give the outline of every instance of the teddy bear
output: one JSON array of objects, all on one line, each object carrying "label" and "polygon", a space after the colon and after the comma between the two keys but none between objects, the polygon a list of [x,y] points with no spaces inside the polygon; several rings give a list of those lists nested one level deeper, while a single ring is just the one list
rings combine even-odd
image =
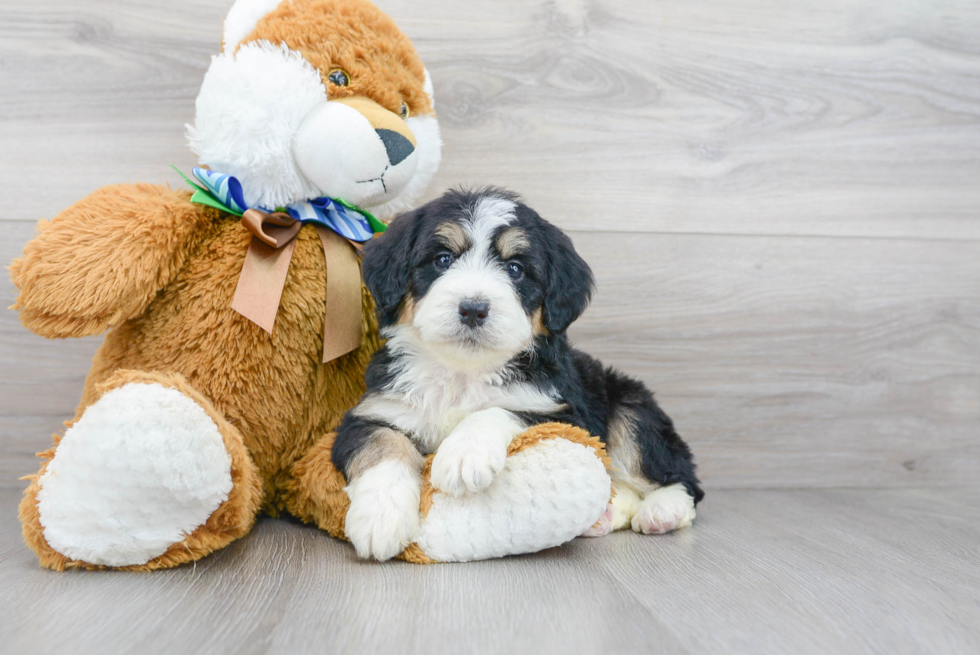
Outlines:
[{"label": "teddy bear", "polygon": [[[187,174],[188,190],[149,184],[122,184],[101,188],[39,226],[37,234],[10,268],[20,293],[14,306],[25,326],[48,339],[107,334],[92,363],[76,413],[46,452],[22,499],[20,514],[25,540],[46,568],[164,569],[199,559],[246,535],[261,511],[274,516],[287,512],[342,539],[347,502],[343,476],[330,464],[334,427],[364,392],[364,369],[380,343],[373,300],[360,281],[358,247],[418,201],[440,164],[441,142],[430,77],[410,42],[389,17],[365,0],[237,0],[226,15],[221,53],[214,57],[203,81],[187,138],[201,165]],[[505,471],[487,493],[449,498],[425,485],[420,502],[420,536],[400,557],[416,562],[472,560],[538,550],[563,543],[588,529],[605,509],[612,493],[600,440],[570,426],[552,423],[532,429],[513,442]]]}]

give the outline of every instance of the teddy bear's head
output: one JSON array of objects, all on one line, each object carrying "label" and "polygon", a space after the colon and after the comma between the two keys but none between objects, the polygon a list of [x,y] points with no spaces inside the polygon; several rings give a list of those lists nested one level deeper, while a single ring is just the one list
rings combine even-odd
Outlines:
[{"label": "teddy bear's head", "polygon": [[237,178],[248,206],[270,209],[323,196],[347,201],[387,219],[414,205],[440,165],[441,143],[429,76],[411,43],[391,19],[365,0],[236,0],[225,20],[222,54],[214,56],[197,99],[195,125],[188,125],[188,138],[202,165]]}]

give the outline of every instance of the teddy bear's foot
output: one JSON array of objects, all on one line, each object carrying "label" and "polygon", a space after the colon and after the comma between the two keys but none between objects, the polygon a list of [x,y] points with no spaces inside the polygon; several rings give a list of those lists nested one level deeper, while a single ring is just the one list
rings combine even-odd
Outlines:
[{"label": "teddy bear's foot", "polygon": [[[233,455],[225,441],[241,439],[205,400],[196,400],[176,387],[188,385],[181,378],[170,385],[145,380],[120,384],[108,390],[69,427],[50,459],[28,492],[22,511],[29,544],[32,528],[41,527],[44,544],[68,561],[45,563],[55,568],[73,565],[68,562],[115,567],[136,567],[145,565],[196,533],[196,541],[161,565],[171,565],[202,556],[248,529],[258,506],[258,487],[252,466],[241,445]],[[36,517],[27,500],[33,495]]]}]

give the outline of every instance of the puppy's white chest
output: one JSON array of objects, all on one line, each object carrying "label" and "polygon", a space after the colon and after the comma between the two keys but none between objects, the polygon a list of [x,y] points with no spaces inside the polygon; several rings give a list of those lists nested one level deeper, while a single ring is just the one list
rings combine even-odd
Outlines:
[{"label": "puppy's white chest", "polygon": [[482,381],[460,378],[451,378],[431,384],[421,391],[417,402],[412,403],[418,421],[413,432],[417,442],[424,452],[434,452],[438,446],[464,418],[477,411],[506,404],[506,393],[501,388]]}]

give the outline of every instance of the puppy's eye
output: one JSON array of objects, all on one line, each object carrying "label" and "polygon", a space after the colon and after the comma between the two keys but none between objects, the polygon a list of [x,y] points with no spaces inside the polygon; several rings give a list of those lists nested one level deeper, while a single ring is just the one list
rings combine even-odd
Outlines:
[{"label": "puppy's eye", "polygon": [[349,75],[343,70],[338,68],[330,71],[328,75],[328,80],[335,85],[345,87],[349,85],[350,81]]},{"label": "puppy's eye", "polygon": [[524,270],[523,266],[519,263],[515,261],[507,262],[506,268],[508,275],[514,280],[518,280],[522,278],[524,274]]},{"label": "puppy's eye", "polygon": [[406,119],[410,116],[410,111],[406,103],[402,102],[400,109],[399,114],[402,119]]},{"label": "puppy's eye", "polygon": [[441,253],[434,259],[433,263],[436,269],[443,271],[447,270],[451,266],[455,259],[455,257],[450,253]]}]

